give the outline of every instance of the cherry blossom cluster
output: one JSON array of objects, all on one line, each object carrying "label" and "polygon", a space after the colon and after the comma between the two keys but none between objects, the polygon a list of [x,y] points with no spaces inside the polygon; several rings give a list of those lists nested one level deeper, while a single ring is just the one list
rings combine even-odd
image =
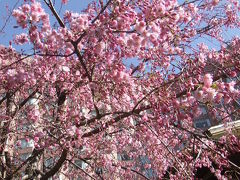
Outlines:
[{"label": "cherry blossom cluster", "polygon": [[[26,1],[18,8],[13,11],[16,22],[24,31],[14,37],[13,46],[20,46],[26,43],[32,47],[31,55],[17,53],[13,48],[3,48],[0,52],[0,93],[3,98],[0,102],[1,117],[10,123],[8,134],[16,133],[16,139],[24,139],[28,142],[33,142],[35,150],[39,151],[39,159],[50,157],[56,160],[53,169],[39,169],[39,176],[46,179],[55,169],[61,170],[72,179],[81,174],[85,179],[89,177],[96,179],[115,179],[122,177],[126,179],[144,178],[154,179],[158,178],[185,179],[201,178],[198,172],[206,167],[212,175],[220,179],[233,179],[237,177],[230,171],[234,165],[228,161],[234,154],[239,152],[239,140],[229,128],[225,135],[218,140],[212,138],[205,134],[204,130],[197,127],[196,122],[206,116],[211,120],[211,126],[239,120],[239,57],[240,40],[236,37],[226,44],[224,34],[231,28],[239,28],[239,2],[235,0],[223,1],[217,0],[189,1],[179,2],[175,0],[158,1],[144,0],[127,1],[123,0],[97,1],[90,3],[84,11],[80,12],[67,11],[58,13],[52,1],[46,0],[44,5],[39,0]],[[75,160],[81,160],[88,165],[82,171],[74,165]],[[203,40],[209,38],[218,44],[218,49],[214,48]],[[17,126],[30,125],[31,130],[19,132]],[[49,10],[58,25],[49,22]],[[16,141],[12,148],[21,146],[20,141]],[[147,172],[152,171],[152,176],[147,178]],[[68,0],[61,0],[62,5],[67,4]],[[46,156],[41,154],[43,149]]]}]

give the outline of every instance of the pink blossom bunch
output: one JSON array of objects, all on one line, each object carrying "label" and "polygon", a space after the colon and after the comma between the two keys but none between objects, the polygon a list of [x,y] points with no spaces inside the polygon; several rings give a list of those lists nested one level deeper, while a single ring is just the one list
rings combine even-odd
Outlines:
[{"label": "pink blossom bunch", "polygon": [[[23,170],[27,179],[57,179],[59,174],[65,178],[75,179],[79,178],[86,179],[201,179],[201,171],[205,169],[211,177],[221,179],[237,179],[239,173],[231,157],[239,151],[239,142],[234,130],[229,130],[227,122],[235,123],[239,116],[238,104],[239,98],[239,54],[240,42],[238,37],[233,38],[230,43],[226,43],[225,34],[232,28],[236,29],[240,28],[239,13],[239,2],[235,0],[223,1],[209,0],[185,2],[174,0],[157,1],[143,0],[128,1],[124,0],[90,2],[82,12],[69,9],[63,13],[58,11],[58,5],[68,4],[68,0],[56,1],[25,0],[21,6],[13,11],[17,26],[24,30],[16,35],[9,48],[0,47],[0,114],[2,118],[0,130],[0,158],[2,163],[0,167],[4,172],[0,174],[1,179],[21,179],[20,175]],[[14,144],[21,145],[17,139],[23,138],[33,145],[30,158],[23,161],[24,165],[11,163],[20,158],[22,151]],[[209,126],[221,125],[214,128],[223,127],[218,135],[223,137],[218,141]],[[53,159],[52,165],[46,167],[44,161]],[[45,165],[35,166],[35,162]],[[215,46],[205,40],[213,41]],[[32,99],[37,99],[36,103],[32,103]],[[23,50],[19,53],[14,48]],[[8,159],[7,149],[10,154]]]},{"label": "pink blossom bunch", "polygon": [[21,45],[27,43],[29,40],[28,35],[24,33],[23,33],[19,35],[16,35],[14,42],[17,44]]}]

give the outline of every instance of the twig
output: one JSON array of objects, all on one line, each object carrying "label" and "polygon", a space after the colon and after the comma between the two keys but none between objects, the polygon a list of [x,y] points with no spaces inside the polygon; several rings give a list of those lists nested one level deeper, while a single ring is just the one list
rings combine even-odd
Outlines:
[{"label": "twig", "polygon": [[96,20],[98,20],[100,16],[105,10],[111,2],[113,0],[109,0],[106,4],[101,10],[97,16],[92,20],[92,24],[94,24]]},{"label": "twig", "polygon": [[18,0],[14,5],[12,9],[5,22],[3,26],[0,31],[0,33],[3,33],[3,31],[10,19],[12,15],[13,11],[16,7],[20,0]]},{"label": "twig", "polygon": [[76,164],[71,161],[72,160],[67,159],[68,163],[69,162],[79,169],[85,174],[90,177],[90,178],[95,180],[95,178],[88,173]]}]

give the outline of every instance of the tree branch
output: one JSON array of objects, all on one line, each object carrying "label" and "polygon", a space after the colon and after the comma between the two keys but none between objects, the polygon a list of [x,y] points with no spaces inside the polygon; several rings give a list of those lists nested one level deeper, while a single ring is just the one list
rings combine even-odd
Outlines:
[{"label": "tree branch", "polygon": [[111,2],[113,0],[109,0],[106,4],[101,10],[97,16],[92,20],[92,24],[94,24],[96,21],[97,20],[99,19],[100,15],[104,12]]},{"label": "tree branch", "polygon": [[75,163],[74,163],[70,160],[68,160],[69,162],[79,169],[85,174],[90,177],[90,178],[95,180],[95,178],[88,173],[80,167]]},{"label": "tree branch", "polygon": [[[131,168],[130,169],[126,167],[122,166],[121,167],[120,165],[121,169],[125,170],[129,170],[139,175],[145,179],[150,180],[150,179],[143,174],[138,171],[135,170]],[[117,167],[117,165],[113,164],[113,166]]]},{"label": "tree branch", "polygon": [[36,93],[38,92],[38,88],[37,87],[35,91],[34,91],[25,99],[19,104],[19,110],[32,98],[33,98]]},{"label": "tree branch", "polygon": [[34,149],[31,156],[25,161],[20,165],[19,165],[15,171],[11,172],[11,174],[5,179],[7,180],[11,180],[14,175],[24,166],[28,163],[33,163],[35,158],[41,154],[44,150],[45,149],[39,149],[41,150],[35,149]]},{"label": "tree branch", "polygon": [[100,132],[104,130],[109,126],[117,122],[118,122],[123,119],[132,115],[137,114],[138,114],[143,111],[151,108],[151,106],[145,106],[147,107],[143,107],[139,109],[135,109],[134,111],[126,112],[120,115],[113,119],[113,121],[109,121],[103,126],[105,127],[99,127],[93,130],[82,135],[82,138],[89,137]]},{"label": "tree branch", "polygon": [[67,149],[63,149],[62,153],[59,160],[58,161],[53,168],[43,175],[40,179],[41,180],[45,180],[55,175],[59,170],[61,168],[67,157],[67,153],[68,153]]},{"label": "tree branch", "polygon": [[92,78],[89,73],[85,63],[84,64],[83,58],[78,48],[78,43],[73,41],[71,42],[74,47],[74,51],[76,54],[79,60],[81,65],[85,71],[86,74],[90,82],[92,81]]},{"label": "tree branch", "polygon": [[63,22],[60,17],[56,11],[56,10],[51,0],[49,0],[47,3],[46,0],[43,1],[46,3],[46,4],[50,9],[57,20],[60,26],[60,27],[64,28],[65,26]]}]

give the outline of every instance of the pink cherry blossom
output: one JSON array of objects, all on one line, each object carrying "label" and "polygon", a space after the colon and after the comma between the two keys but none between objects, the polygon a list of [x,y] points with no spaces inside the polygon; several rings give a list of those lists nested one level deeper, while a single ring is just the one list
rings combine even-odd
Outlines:
[{"label": "pink cherry blossom", "polygon": [[205,74],[203,79],[204,85],[204,86],[208,88],[212,86],[213,78],[212,80],[212,75],[210,74]]},{"label": "pink cherry blossom", "polygon": [[15,43],[21,45],[27,43],[29,40],[28,35],[24,33],[23,33],[19,35],[16,35],[16,37],[14,41]]},{"label": "pink cherry blossom", "polygon": [[[239,114],[239,57],[240,39],[232,31],[240,28],[240,9],[238,0],[217,1],[219,0],[185,1],[170,0],[162,1],[136,0],[132,1],[121,0],[93,1],[86,5],[84,10],[67,6],[68,0],[54,1],[25,0],[12,11],[14,29],[8,29],[15,33],[14,37],[8,37],[9,47],[0,46],[0,159],[1,179],[140,179],[200,179],[204,177],[200,172],[207,171],[209,176],[220,179],[237,179],[239,175],[238,164],[231,157],[239,154],[240,142],[235,130]],[[65,8],[59,10],[61,3]]]},{"label": "pink cherry blossom", "polygon": [[68,2],[68,0],[62,0],[63,5],[64,4],[67,4]]}]

